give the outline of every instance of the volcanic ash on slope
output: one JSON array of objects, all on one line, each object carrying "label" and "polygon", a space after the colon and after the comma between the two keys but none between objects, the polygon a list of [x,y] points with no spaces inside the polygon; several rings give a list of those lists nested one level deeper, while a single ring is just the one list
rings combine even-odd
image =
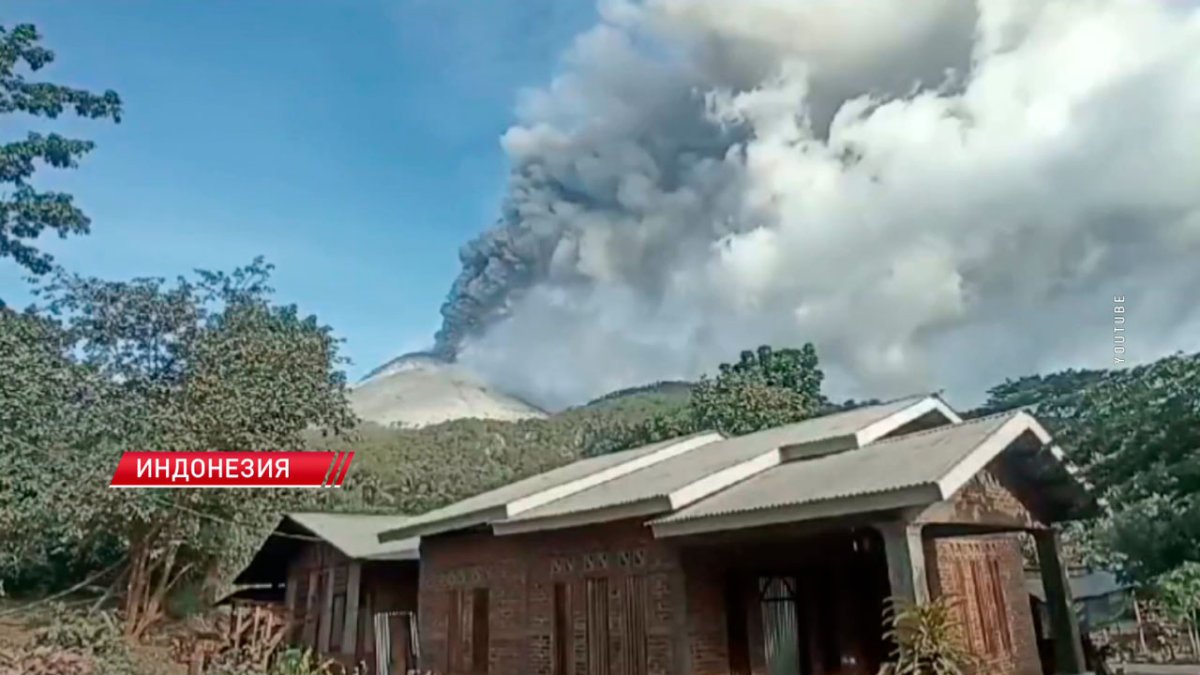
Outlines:
[{"label": "volcanic ash on slope", "polygon": [[526,402],[493,389],[464,367],[424,353],[402,355],[371,372],[350,391],[350,400],[353,410],[362,419],[382,425],[398,424],[408,427],[420,427],[456,419],[469,418],[514,420],[546,416],[544,412]]}]

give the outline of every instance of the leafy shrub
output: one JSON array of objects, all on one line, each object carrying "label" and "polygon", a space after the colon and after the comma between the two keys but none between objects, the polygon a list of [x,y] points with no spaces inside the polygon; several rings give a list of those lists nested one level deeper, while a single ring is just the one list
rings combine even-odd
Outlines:
[{"label": "leafy shrub", "polygon": [[53,612],[54,619],[36,631],[30,644],[24,647],[0,652],[0,675],[139,675],[140,671],[132,661],[115,615],[107,612],[68,612],[64,606],[54,606]]},{"label": "leafy shrub", "polygon": [[883,665],[879,675],[966,675],[976,663],[974,657],[963,642],[961,628],[956,617],[952,601],[944,597],[924,603],[915,604],[895,599],[890,600],[884,617],[885,635],[895,645],[892,656],[893,660]]}]

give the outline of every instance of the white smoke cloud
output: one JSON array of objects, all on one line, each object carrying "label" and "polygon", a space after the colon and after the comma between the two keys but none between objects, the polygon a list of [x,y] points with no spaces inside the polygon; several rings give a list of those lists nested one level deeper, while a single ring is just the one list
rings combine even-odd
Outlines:
[{"label": "white smoke cloud", "polygon": [[447,325],[463,336],[459,358],[507,388],[548,406],[569,404],[623,386],[696,375],[754,345],[816,342],[835,394],[884,396],[940,386],[968,400],[1002,377],[1067,366],[1112,366],[1112,296],[1126,296],[1129,356],[1141,361],[1200,344],[1200,11],[1171,0],[877,0],[868,3],[839,0],[648,0],[603,3],[600,24],[578,38],[550,86],[521,96],[518,123],[502,140],[515,170],[503,220],[464,252],[464,269],[446,310]]}]

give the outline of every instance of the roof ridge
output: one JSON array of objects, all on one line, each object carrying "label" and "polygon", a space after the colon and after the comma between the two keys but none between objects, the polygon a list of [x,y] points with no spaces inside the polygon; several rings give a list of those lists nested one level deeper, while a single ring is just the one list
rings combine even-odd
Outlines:
[{"label": "roof ridge", "polygon": [[314,511],[291,511],[283,512],[283,516],[291,517],[296,516],[314,515],[321,516],[375,516],[393,518],[405,518],[412,517],[411,514],[399,513],[383,513],[367,511],[347,511],[325,510],[318,510]]},{"label": "roof ridge", "polygon": [[724,437],[728,439],[745,438],[777,431],[784,428],[795,427],[820,420],[824,420],[841,415],[846,415],[860,412],[867,409],[884,407],[908,400],[917,401],[936,396],[936,394],[913,394],[910,395],[860,406],[854,408],[835,410],[815,415],[776,426],[769,427],[738,436]]},{"label": "roof ridge", "polygon": [[967,419],[957,423],[952,423],[888,438],[880,439],[864,445],[861,449],[892,443],[916,437],[931,435],[980,423],[1003,417],[1013,417],[1025,411],[1014,409],[999,412],[976,418]]}]

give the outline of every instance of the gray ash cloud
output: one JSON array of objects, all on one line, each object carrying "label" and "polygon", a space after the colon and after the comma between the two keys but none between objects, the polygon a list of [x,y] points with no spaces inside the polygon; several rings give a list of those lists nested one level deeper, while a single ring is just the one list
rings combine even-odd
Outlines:
[{"label": "gray ash cloud", "polygon": [[816,341],[836,386],[848,394],[879,396],[932,385],[966,393],[1007,375],[1066,365],[1105,365],[1106,296],[1120,293],[1139,306],[1144,360],[1200,337],[1194,290],[1200,276],[1200,149],[1193,121],[1200,118],[1200,17],[1194,8],[1165,0],[962,0],[900,1],[647,0],[602,2],[599,25],[576,39],[553,82],[520,97],[517,123],[502,139],[513,169],[500,222],[461,250],[462,268],[445,305],[435,352],[462,360],[520,395],[553,407],[652,380],[695,376],[749,344]]}]

